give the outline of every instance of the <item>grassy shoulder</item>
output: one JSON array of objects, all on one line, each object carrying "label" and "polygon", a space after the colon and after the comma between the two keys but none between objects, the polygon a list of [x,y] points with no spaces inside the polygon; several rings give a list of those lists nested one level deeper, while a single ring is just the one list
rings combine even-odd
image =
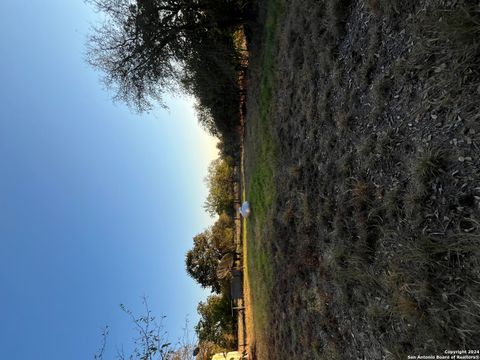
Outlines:
[{"label": "grassy shoulder", "polygon": [[247,135],[245,141],[245,166],[244,173],[246,177],[244,182],[243,197],[249,200],[254,211],[253,216],[243,223],[244,250],[247,255],[245,272],[248,276],[251,295],[254,328],[258,351],[261,352],[262,334],[266,334],[268,321],[273,272],[270,259],[271,255],[267,239],[271,234],[271,215],[275,194],[274,174],[277,145],[272,134],[270,109],[273,95],[273,86],[275,79],[273,59],[274,59],[276,31],[280,6],[278,0],[270,0],[267,4],[264,33],[263,51],[260,64],[259,87],[259,95],[253,109],[249,108],[249,116],[247,122]]}]

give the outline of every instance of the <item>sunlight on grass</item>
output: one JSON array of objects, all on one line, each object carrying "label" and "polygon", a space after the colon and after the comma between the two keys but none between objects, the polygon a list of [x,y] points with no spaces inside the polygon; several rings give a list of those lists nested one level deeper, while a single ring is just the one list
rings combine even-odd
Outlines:
[{"label": "sunlight on grass", "polygon": [[247,144],[248,160],[253,166],[248,169],[249,184],[247,189],[243,189],[243,199],[248,198],[252,206],[253,215],[248,223],[244,220],[243,225],[244,249],[247,256],[245,271],[248,277],[251,290],[253,318],[256,337],[261,349],[262,336],[267,333],[267,329],[271,289],[273,280],[271,256],[268,244],[268,236],[272,234],[271,215],[275,193],[274,170],[276,146],[271,133],[271,121],[270,106],[273,94],[274,75],[273,62],[275,48],[277,21],[279,15],[280,7],[277,0],[270,0],[268,4],[268,10],[265,28],[265,39],[263,51],[262,72],[260,83],[260,90],[259,107],[253,116],[249,117],[250,125],[255,135]]}]

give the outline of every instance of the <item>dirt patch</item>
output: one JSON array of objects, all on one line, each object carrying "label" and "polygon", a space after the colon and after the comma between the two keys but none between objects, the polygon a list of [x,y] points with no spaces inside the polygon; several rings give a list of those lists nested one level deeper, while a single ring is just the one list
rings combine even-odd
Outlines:
[{"label": "dirt patch", "polygon": [[[279,3],[280,10],[274,38],[257,39],[251,58],[245,142],[247,189],[259,191],[251,183],[259,176],[255,164],[266,140],[257,138],[261,132],[271,135],[274,184],[271,206],[250,236],[254,237],[249,257],[259,262],[258,251],[263,252],[272,276],[263,285],[252,286],[253,309],[256,297],[269,307],[257,329],[257,350],[260,359],[274,358],[279,359],[404,359],[409,354],[436,354],[448,348],[463,349],[473,348],[480,343],[480,283],[478,258],[480,241],[480,151],[480,116],[477,109],[480,96],[479,8],[476,3],[465,1],[333,1],[293,0]],[[274,43],[271,59],[275,77],[271,83],[263,80],[265,48]],[[266,106],[260,101],[267,85],[273,95],[268,107],[268,121],[262,124],[259,119]],[[252,265],[250,277],[267,278],[261,267]]]}]

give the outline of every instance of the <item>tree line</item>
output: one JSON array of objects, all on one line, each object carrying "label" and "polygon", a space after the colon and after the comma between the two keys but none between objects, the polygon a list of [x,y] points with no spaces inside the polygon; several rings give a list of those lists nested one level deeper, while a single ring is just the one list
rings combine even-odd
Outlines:
[{"label": "tree line", "polygon": [[[199,321],[195,328],[200,345],[197,359],[208,360],[214,352],[235,347],[235,323],[230,310],[229,283],[217,277],[217,265],[223,255],[234,251],[233,166],[238,156],[241,88],[238,80],[246,74],[246,54],[243,46],[239,46],[239,31],[254,19],[253,0],[84,0],[102,15],[103,21],[93,27],[87,41],[87,62],[102,73],[104,85],[114,93],[114,100],[124,102],[137,112],[150,111],[156,103],[165,106],[164,97],[166,93],[185,93],[196,98],[196,111],[198,120],[207,132],[219,139],[220,158],[211,163],[206,180],[210,192],[205,202],[205,210],[217,219],[213,226],[196,235],[193,239],[193,248],[185,254],[186,271],[203,287],[211,289],[212,295],[198,305]],[[128,310],[122,309],[131,317],[133,322],[142,333],[138,346],[131,358],[154,359],[186,359],[191,357],[191,346],[172,347],[170,343],[158,338],[159,328],[152,325],[155,320],[148,311],[146,316],[134,317]],[[127,358],[121,353],[119,359]]]},{"label": "tree line", "polygon": [[198,119],[207,131],[221,140],[222,150],[226,155],[234,156],[238,145],[237,127],[239,120],[239,108],[240,90],[237,78],[245,71],[246,58],[245,51],[238,44],[238,31],[253,18],[252,5],[248,0],[85,0],[103,15],[104,21],[93,27],[87,41],[87,62],[103,74],[103,81],[107,88],[113,90],[115,100],[122,101],[139,112],[150,110],[155,103],[164,105],[164,94],[170,92],[180,92],[196,97]]},{"label": "tree line", "polygon": [[230,283],[228,278],[219,278],[217,271],[219,263],[225,254],[235,254],[234,229],[234,162],[232,158],[221,157],[211,163],[206,180],[209,191],[204,207],[209,214],[217,217],[215,224],[193,237],[193,247],[187,252],[185,261],[187,273],[203,287],[211,290],[212,293],[205,302],[200,302],[197,309],[200,319],[195,328],[203,356],[198,358],[204,360],[210,359],[211,355],[216,352],[236,348],[235,319],[231,313],[230,290]]}]

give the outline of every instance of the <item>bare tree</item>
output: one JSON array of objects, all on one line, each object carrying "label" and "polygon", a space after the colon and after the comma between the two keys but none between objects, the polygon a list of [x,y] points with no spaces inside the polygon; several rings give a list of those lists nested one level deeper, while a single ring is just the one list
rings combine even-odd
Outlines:
[{"label": "bare tree", "polygon": [[[133,349],[130,354],[126,354],[123,347],[117,349],[115,359],[121,360],[194,360],[193,351],[195,346],[190,338],[188,330],[188,318],[183,329],[183,336],[174,344],[168,340],[168,335],[163,326],[162,322],[165,316],[161,316],[158,320],[153,316],[148,304],[146,296],[141,299],[144,306],[144,314],[136,315],[123,304],[120,305],[121,310],[129,317],[136,331],[136,334],[133,339]],[[94,356],[94,360],[104,360],[108,335],[108,326],[102,332],[102,344],[100,348]]]},{"label": "bare tree", "polygon": [[102,71],[104,75],[104,82],[108,88],[113,88],[116,93],[114,98],[125,102],[139,111],[150,109],[153,100],[162,103],[162,93],[176,90],[181,78],[181,68],[191,53],[192,45],[200,33],[226,31],[242,21],[241,9],[236,0],[84,0],[105,16],[105,21],[94,28],[87,41],[87,61],[94,67]]}]

